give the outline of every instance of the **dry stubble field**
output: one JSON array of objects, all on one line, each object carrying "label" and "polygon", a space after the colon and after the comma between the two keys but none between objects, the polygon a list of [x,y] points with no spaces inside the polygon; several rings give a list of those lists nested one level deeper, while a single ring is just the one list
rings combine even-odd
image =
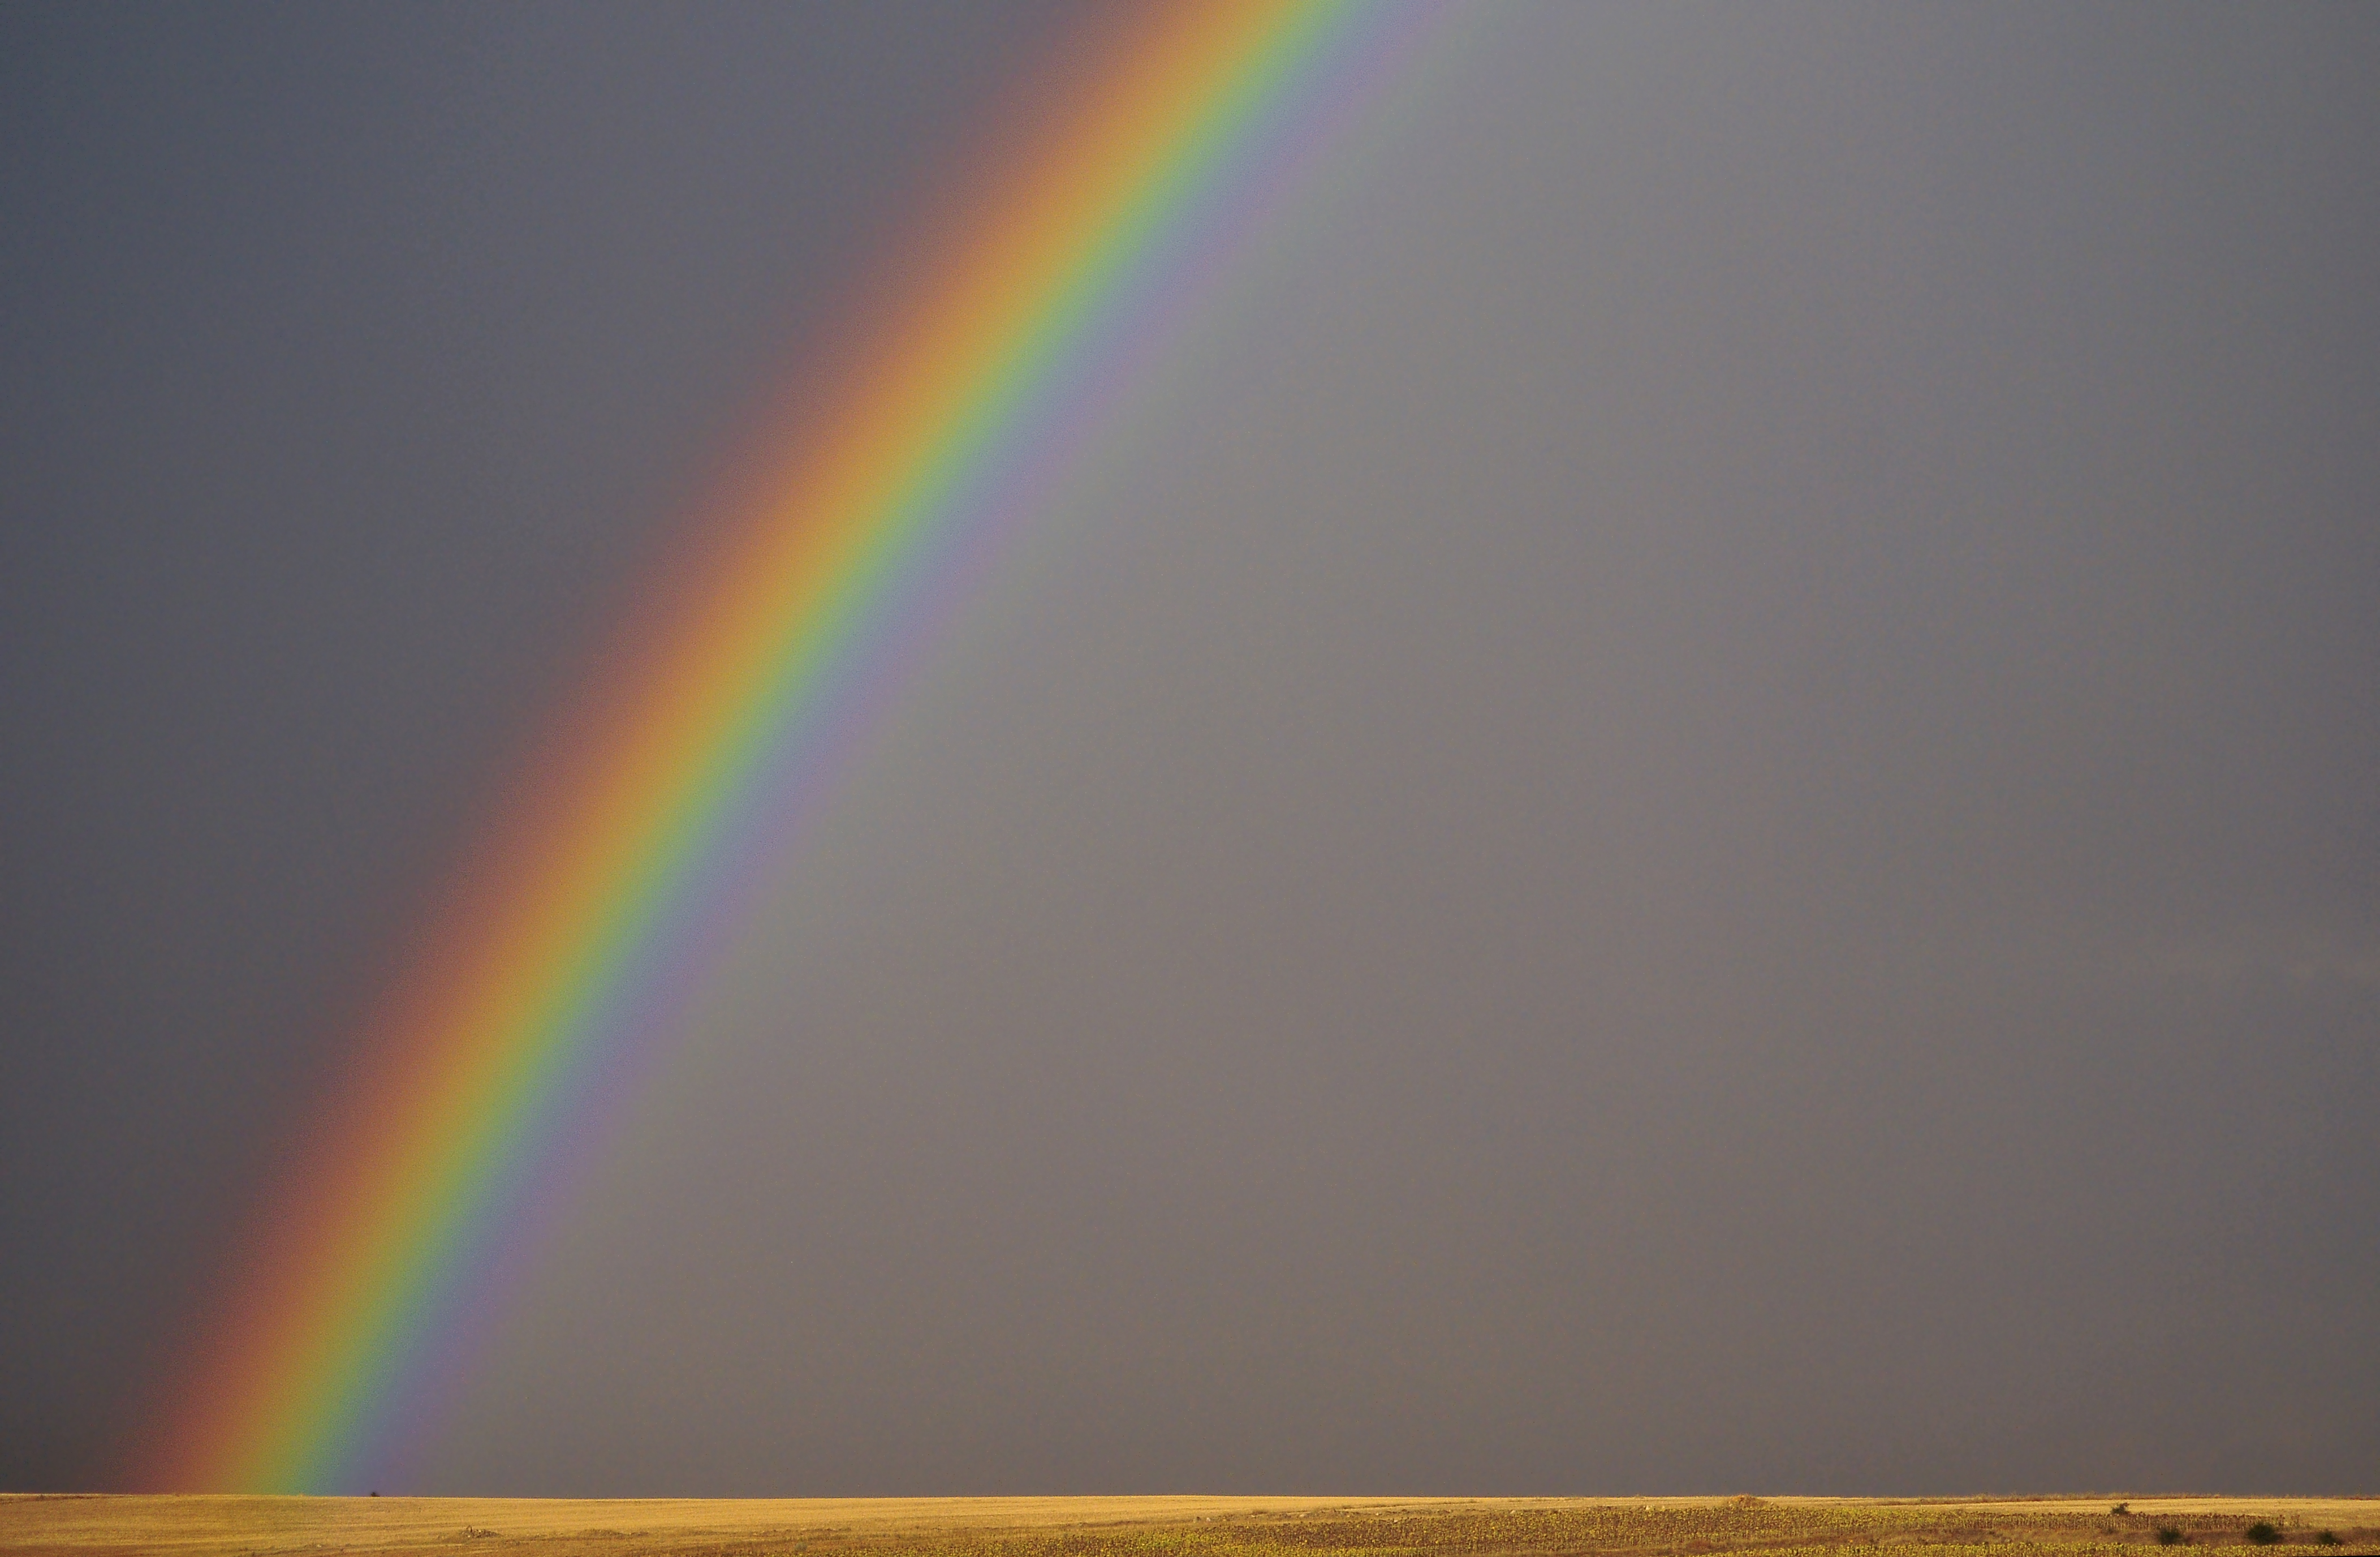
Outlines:
[{"label": "dry stubble field", "polygon": [[503,1553],[876,1557],[1492,1557],[1512,1553],[1626,1553],[1667,1557],[1743,1551],[1776,1557],[1877,1547],[1922,1548],[1906,1557],[2055,1557],[2183,1545],[2198,1552],[2273,1551],[2247,1543],[2252,1524],[2275,1526],[2282,1551],[2380,1552],[2380,1499],[2128,1498],[2129,1513],[2111,1513],[2116,1498],[1884,1500],[1776,1498],[1561,1499],[1051,1498],[864,1500],[519,1500],[0,1495],[0,1552],[67,1554],[403,1553],[452,1550],[486,1557]]}]

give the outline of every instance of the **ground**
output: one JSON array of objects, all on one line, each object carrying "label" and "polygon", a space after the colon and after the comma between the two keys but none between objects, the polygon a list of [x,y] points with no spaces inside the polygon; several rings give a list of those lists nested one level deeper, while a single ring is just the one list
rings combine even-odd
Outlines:
[{"label": "ground", "polygon": [[453,1549],[485,1557],[506,1553],[760,1557],[781,1553],[822,1557],[1458,1557],[1541,1553],[1686,1557],[1741,1551],[1770,1557],[1882,1546],[1913,1548],[1904,1557],[2071,1557],[2176,1544],[2247,1552],[2250,1526],[2269,1523],[2284,1546],[2380,1553],[2380,1499],[2149,1497],[2109,1493],[2082,1498],[1884,1500],[1787,1498],[1479,1499],[1149,1497],[862,1500],[521,1500],[70,1495],[0,1495],[0,1553],[112,1554],[407,1553]]}]

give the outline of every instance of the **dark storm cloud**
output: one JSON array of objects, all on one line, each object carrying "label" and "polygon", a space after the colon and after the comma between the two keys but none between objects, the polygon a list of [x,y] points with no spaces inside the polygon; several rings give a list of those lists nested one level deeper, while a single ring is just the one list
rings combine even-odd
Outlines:
[{"label": "dark storm cloud", "polygon": [[1052,32],[1052,6],[613,8],[12,7],[0,48],[0,311],[6,518],[0,529],[0,709],[9,737],[5,783],[6,1295],[7,1349],[0,1479],[11,1486],[81,1485],[106,1475],[134,1398],[218,1244],[536,712],[558,692],[636,566],[877,252],[912,189]]},{"label": "dark storm cloud", "polygon": [[[2380,245],[2379,27],[2351,9],[1488,9],[1454,28],[1263,232],[1062,493],[952,622],[699,1008],[685,1050],[583,1199],[415,1478],[442,1490],[815,1492],[1142,1490],[1928,1490],[2124,1485],[2355,1490],[2380,1443],[2374,1105],[2380,1102],[2380,327],[2367,277]],[[7,422],[8,1325],[8,1484],[92,1483],[216,1236],[524,719],[556,686],[715,440],[831,307],[913,180],[1041,36],[961,11],[659,18],[252,14],[242,26],[41,17],[10,62]]]}]

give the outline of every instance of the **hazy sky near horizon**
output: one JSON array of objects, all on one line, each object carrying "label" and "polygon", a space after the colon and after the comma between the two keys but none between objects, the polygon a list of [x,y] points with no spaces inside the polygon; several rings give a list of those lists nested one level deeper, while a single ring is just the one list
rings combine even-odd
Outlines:
[{"label": "hazy sky near horizon", "polygon": [[[1130,1491],[1900,1492],[2111,1488],[2367,1492],[2380,1441],[2380,12],[2346,6],[1507,6],[1459,12],[1255,231],[1055,491],[930,635],[448,1405],[387,1490],[591,1495]],[[10,8],[0,45],[0,1489],[105,1488],[216,1264],[505,771],[701,490],[997,103],[1066,33],[1068,6]]]}]

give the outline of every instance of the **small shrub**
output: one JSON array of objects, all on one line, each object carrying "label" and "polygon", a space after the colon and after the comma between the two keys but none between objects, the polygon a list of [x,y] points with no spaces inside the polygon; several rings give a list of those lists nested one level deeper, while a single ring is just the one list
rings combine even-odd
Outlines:
[{"label": "small shrub", "polygon": [[2246,1539],[2252,1544],[2261,1546],[2275,1544],[2280,1541],[2281,1534],[2277,1527],[2269,1521],[2258,1521],[2250,1525],[2245,1531]]},{"label": "small shrub", "polygon": [[2314,1544],[2326,1547],[2341,1545],[2340,1538],[2332,1530],[2326,1528],[2316,1532],[2313,1539]]},{"label": "small shrub", "polygon": [[2179,1527],[2170,1525],[2162,1525],[2155,1527],[2155,1536],[2158,1544],[2168,1546],[2184,1544],[2184,1534]]}]

